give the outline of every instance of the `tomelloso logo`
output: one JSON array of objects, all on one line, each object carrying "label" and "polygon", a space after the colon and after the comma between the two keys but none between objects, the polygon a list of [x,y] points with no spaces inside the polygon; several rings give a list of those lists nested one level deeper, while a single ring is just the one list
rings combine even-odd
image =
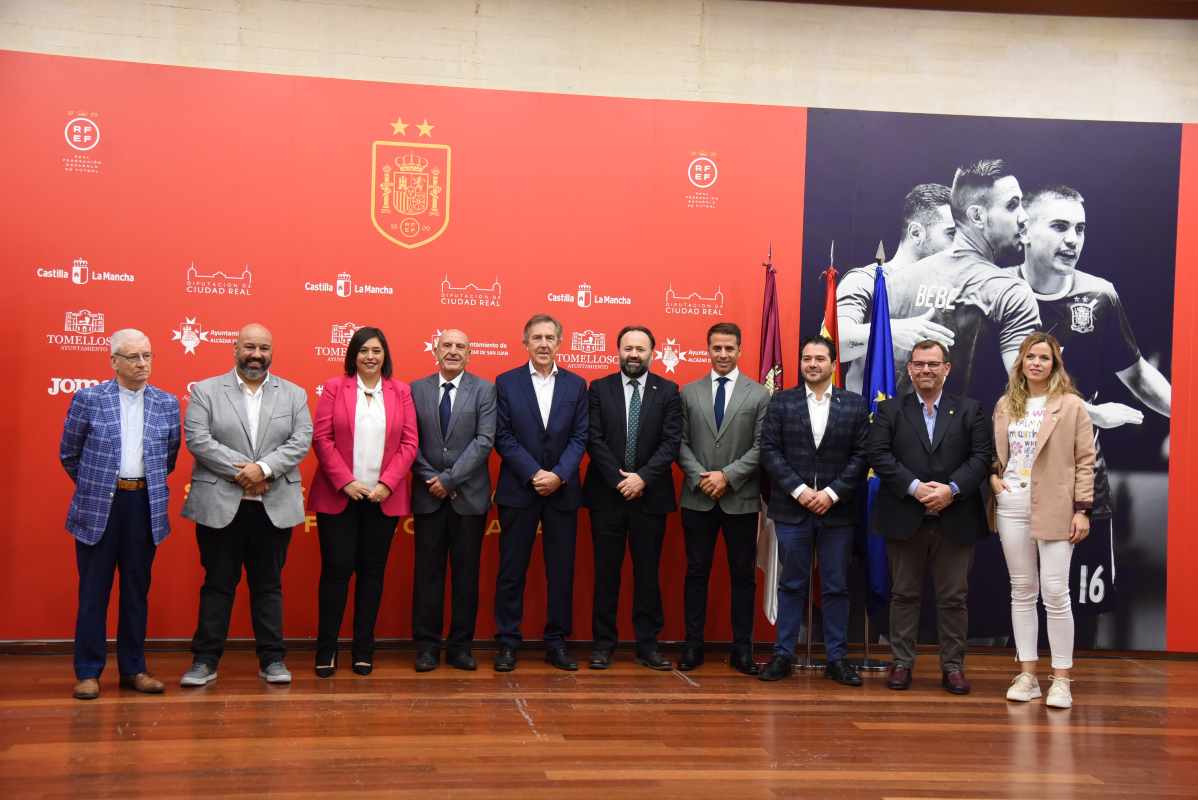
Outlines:
[{"label": "tomelloso logo", "polygon": [[47,333],[47,344],[58,345],[63,351],[100,352],[109,350],[109,339],[105,334],[105,314],[84,309],[77,311],[67,311],[64,316],[63,333]]},{"label": "tomelloso logo", "polygon": [[72,394],[85,388],[95,386],[101,383],[100,379],[77,378],[68,378],[50,377],[50,385],[47,391],[48,395],[53,396],[61,394]]}]

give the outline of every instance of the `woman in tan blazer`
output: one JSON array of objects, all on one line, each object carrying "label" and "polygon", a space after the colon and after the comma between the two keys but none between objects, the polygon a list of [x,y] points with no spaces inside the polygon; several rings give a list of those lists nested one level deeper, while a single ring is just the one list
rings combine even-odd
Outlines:
[{"label": "woman in tan blazer", "polygon": [[1012,625],[1021,669],[1007,692],[1007,700],[1026,702],[1042,696],[1035,673],[1038,654],[1037,596],[1044,597],[1053,672],[1046,705],[1065,709],[1073,704],[1070,690],[1074,628],[1068,585],[1070,561],[1073,547],[1089,534],[1095,455],[1093,429],[1084,405],[1064,367],[1059,342],[1048,333],[1033,333],[1023,341],[1005,392],[996,405],[994,416],[996,458],[990,482],[995,498],[993,510],[1011,580]]}]

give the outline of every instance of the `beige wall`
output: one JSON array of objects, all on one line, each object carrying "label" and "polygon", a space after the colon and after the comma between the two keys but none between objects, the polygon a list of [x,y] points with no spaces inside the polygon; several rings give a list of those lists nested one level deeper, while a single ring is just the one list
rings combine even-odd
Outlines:
[{"label": "beige wall", "polygon": [[263,0],[0,0],[0,49],[191,66],[396,82],[621,96],[965,114],[1157,121],[1198,121],[1198,22],[1054,17],[887,10],[729,0]]}]

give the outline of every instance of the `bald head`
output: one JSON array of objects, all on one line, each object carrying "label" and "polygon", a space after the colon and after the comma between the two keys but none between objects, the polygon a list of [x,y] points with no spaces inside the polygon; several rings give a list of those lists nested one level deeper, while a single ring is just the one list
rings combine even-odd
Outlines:
[{"label": "bald head", "polygon": [[438,339],[435,354],[442,378],[446,380],[452,380],[463,372],[469,360],[470,354],[470,345],[468,337],[463,331],[456,329],[448,329],[443,331]]},{"label": "bald head", "polygon": [[273,342],[271,332],[264,326],[257,323],[250,323],[241,328],[235,346],[235,360],[238,373],[246,383],[256,386],[265,379],[271,364],[273,352]]}]

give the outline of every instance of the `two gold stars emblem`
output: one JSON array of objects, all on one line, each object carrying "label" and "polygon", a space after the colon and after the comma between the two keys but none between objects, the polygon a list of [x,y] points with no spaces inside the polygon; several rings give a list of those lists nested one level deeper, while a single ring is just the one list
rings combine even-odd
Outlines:
[{"label": "two gold stars emblem", "polygon": [[[405,123],[400,116],[395,121],[390,123],[393,129],[393,134],[398,135],[406,135],[406,129],[414,123]],[[431,137],[431,131],[435,126],[429,123],[426,118],[420,123],[415,123],[418,130],[418,136]]]}]

